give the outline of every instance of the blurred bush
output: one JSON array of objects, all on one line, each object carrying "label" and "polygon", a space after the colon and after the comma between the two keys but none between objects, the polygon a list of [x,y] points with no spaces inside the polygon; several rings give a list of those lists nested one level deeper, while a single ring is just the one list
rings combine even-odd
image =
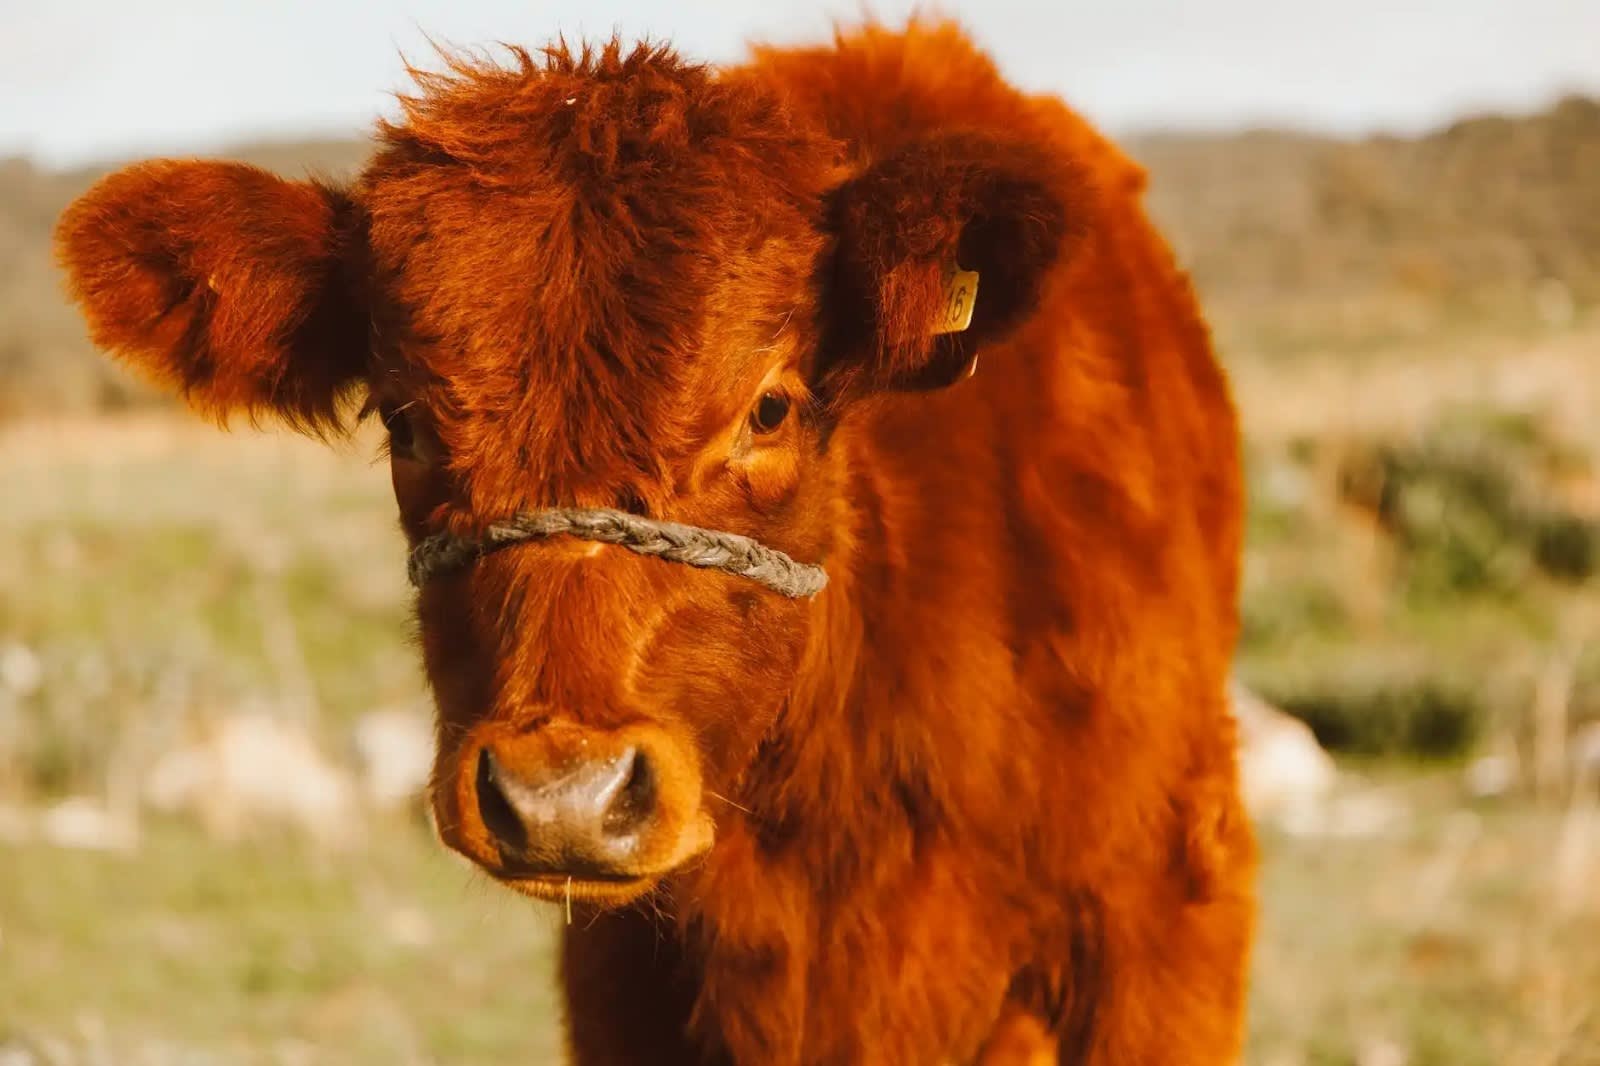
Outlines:
[{"label": "blurred bush", "polygon": [[1338,491],[1344,503],[1365,509],[1399,545],[1405,594],[1415,600],[1447,602],[1456,597],[1484,594],[1514,595],[1534,576],[1579,583],[1593,576],[1600,547],[1600,518],[1574,511],[1562,488],[1575,480],[1595,480],[1589,460],[1579,449],[1550,437],[1548,427],[1530,414],[1448,418],[1427,428],[1414,440],[1368,440],[1353,446],[1340,465]]},{"label": "blurred bush", "polygon": [[[1243,610],[1242,675],[1263,695],[1308,724],[1327,747],[1351,754],[1429,759],[1464,755],[1487,734],[1522,737],[1537,676],[1564,632],[1594,610],[1600,552],[1600,480],[1591,455],[1535,413],[1445,409],[1413,432],[1328,437],[1249,449],[1253,508]],[[1600,711],[1599,649],[1581,662],[1567,698],[1575,722]]]},{"label": "blurred bush", "polygon": [[1352,676],[1314,675],[1301,685],[1287,686],[1277,693],[1267,693],[1283,710],[1307,723],[1322,746],[1348,755],[1423,758],[1455,757],[1468,752],[1483,733],[1487,714],[1483,698],[1461,682],[1452,682],[1424,671],[1386,676],[1361,671]]}]

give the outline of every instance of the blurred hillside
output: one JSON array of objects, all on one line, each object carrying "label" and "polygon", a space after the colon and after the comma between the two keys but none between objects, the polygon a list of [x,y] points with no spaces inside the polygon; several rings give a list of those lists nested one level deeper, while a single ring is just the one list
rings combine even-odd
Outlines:
[{"label": "blurred hillside", "polygon": [[[1485,326],[1514,331],[1571,320],[1581,307],[1600,302],[1600,140],[1600,100],[1573,97],[1531,117],[1471,117],[1417,140],[1380,137],[1354,142],[1277,132],[1134,138],[1129,148],[1152,169],[1151,205],[1197,279],[1228,354],[1292,355],[1314,348],[1360,348]],[[43,173],[22,160],[0,161],[0,416],[31,410],[92,410],[150,401],[150,394],[95,355],[62,297],[48,246],[57,213],[99,172]],[[357,140],[246,145],[223,154],[291,174],[353,172],[367,149]]]},{"label": "blurred hillside", "polygon": [[1357,348],[1486,326],[1566,325],[1578,308],[1600,301],[1600,125],[1600,100],[1571,97],[1532,117],[1470,117],[1417,140],[1381,137],[1351,142],[1260,131],[1229,136],[1144,138],[1129,146],[1153,174],[1150,202],[1207,298],[1223,341],[1259,354],[1293,354],[1311,347]]},{"label": "blurred hillside", "polygon": [[[57,173],[40,170],[23,159],[0,159],[0,418],[16,414],[84,412],[160,402],[164,399],[102,357],[90,345],[81,319],[66,301],[51,253],[51,234],[59,213],[108,168]],[[312,173],[331,176],[355,172],[365,157],[366,145],[357,141],[310,141],[290,143],[251,145],[220,153],[294,176]]]}]

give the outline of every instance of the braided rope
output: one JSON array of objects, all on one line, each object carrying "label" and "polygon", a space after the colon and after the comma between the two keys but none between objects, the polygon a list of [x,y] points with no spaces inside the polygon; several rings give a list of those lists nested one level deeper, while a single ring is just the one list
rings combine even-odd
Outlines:
[{"label": "braided rope", "polygon": [[516,543],[562,535],[621,546],[640,554],[744,577],[791,598],[812,597],[828,583],[824,570],[819,565],[800,563],[785,554],[742,535],[646,518],[622,511],[600,508],[554,508],[523,513],[489,526],[480,538],[462,538],[445,532],[428,537],[417,545],[407,562],[410,582],[419,589],[432,577],[464,568],[480,557]]}]

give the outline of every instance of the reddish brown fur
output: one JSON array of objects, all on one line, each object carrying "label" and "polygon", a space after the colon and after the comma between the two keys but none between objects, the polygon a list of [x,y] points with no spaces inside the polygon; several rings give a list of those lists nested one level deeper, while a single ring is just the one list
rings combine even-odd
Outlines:
[{"label": "reddish brown fur", "polygon": [[[1241,497],[1234,414],[1188,284],[1141,212],[1141,171],[1056,99],[1018,94],[953,26],[913,24],[901,33],[871,26],[818,49],[759,49],[748,66],[714,72],[654,49],[519,54],[511,69],[464,61],[422,82],[359,183],[345,191],[288,183],[228,164],[143,164],[106,179],[63,217],[59,248],[97,341],[176,383],[205,411],[276,411],[307,427],[333,426],[343,393],[361,390],[416,437],[391,464],[406,534],[471,529],[530,505],[616,505],[753,536],[828,569],[832,583],[815,601],[788,601],[733,578],[567,541],[520,546],[429,585],[419,599],[426,662],[440,712],[435,802],[444,839],[523,892],[559,900],[568,887],[508,870],[480,815],[472,769],[485,745],[519,773],[638,744],[661,763],[658,819],[624,886],[580,882],[562,956],[571,1041],[578,1063],[1228,1063],[1239,1055],[1252,910],[1253,841],[1239,801],[1224,682],[1235,636]],[[975,319],[967,333],[928,337],[944,269],[955,262],[982,275]],[[796,400],[777,432],[755,436],[745,414],[774,388]]]}]

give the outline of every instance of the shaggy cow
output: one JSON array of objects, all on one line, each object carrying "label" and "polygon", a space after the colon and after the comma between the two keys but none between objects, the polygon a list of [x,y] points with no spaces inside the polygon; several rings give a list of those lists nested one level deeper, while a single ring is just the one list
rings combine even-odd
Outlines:
[{"label": "shaggy cow", "polygon": [[[684,62],[664,47],[516,50],[510,67],[460,57],[420,81],[353,186],[292,182],[228,162],[148,162],[109,175],[63,216],[58,247],[96,341],[172,384],[204,413],[270,413],[313,433],[348,425],[359,398],[385,422],[401,524],[414,545],[423,654],[440,715],[433,799],[443,840],[511,887],[573,909],[561,958],[570,1043],[577,1063],[1227,1063],[1240,1049],[1255,847],[1239,801],[1225,680],[1235,634],[1241,495],[1234,412],[1189,285],[1141,212],[1142,172],[1059,101],[1016,92],[954,26],[915,23],[902,32],[868,26],[821,48],[758,49],[746,65],[719,70]],[[496,522],[568,522],[512,544],[481,540]]]}]

